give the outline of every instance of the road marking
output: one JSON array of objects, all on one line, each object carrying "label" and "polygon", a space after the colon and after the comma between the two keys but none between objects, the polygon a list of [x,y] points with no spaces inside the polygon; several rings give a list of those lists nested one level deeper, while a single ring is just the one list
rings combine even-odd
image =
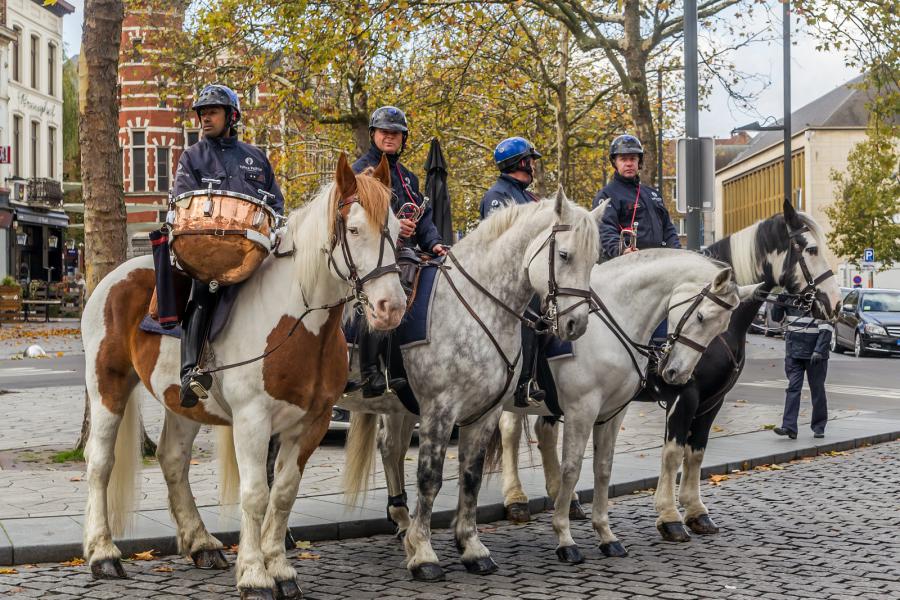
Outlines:
[{"label": "road marking", "polygon": [[[893,388],[864,387],[835,384],[830,384],[826,383],[825,388],[828,393],[896,399],[900,399],[900,390]],[[753,382],[739,382],[738,385],[779,389],[785,389],[788,383],[787,379],[778,379]],[[804,391],[809,391],[808,385],[804,383]]]},{"label": "road marking", "polygon": [[16,368],[0,369],[0,378],[10,378],[36,376],[55,375],[70,374],[76,372],[73,370],[59,370],[31,367],[18,367]]}]

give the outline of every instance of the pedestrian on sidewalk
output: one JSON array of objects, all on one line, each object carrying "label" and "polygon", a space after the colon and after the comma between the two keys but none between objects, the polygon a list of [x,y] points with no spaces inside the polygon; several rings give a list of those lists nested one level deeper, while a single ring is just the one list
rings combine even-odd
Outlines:
[{"label": "pedestrian on sidewalk", "polygon": [[[800,405],[800,397],[805,373],[811,392],[812,413],[811,428],[815,438],[823,438],[828,416],[825,383],[827,372],[830,342],[833,334],[833,327],[829,322],[814,318],[808,313],[792,307],[785,308],[782,304],[775,304],[771,310],[773,320],[782,324],[785,332],[785,371],[788,381],[782,425],[772,430],[778,435],[796,439],[798,431],[798,416]],[[780,296],[779,301],[784,302],[787,296]]]}]

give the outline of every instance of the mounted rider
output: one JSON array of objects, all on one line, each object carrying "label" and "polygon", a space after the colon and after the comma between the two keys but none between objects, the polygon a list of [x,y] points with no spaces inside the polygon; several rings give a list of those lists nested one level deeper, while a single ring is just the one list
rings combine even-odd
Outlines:
[{"label": "mounted rider", "polygon": [[[419,189],[419,179],[399,160],[405,149],[409,133],[406,115],[401,109],[393,106],[381,106],[372,113],[369,124],[370,148],[352,166],[353,171],[358,174],[369,168],[376,168],[385,155],[390,166],[392,195],[390,208],[399,215],[401,227],[398,250],[418,248],[422,251],[442,256],[447,253],[433,220],[432,206],[426,202]],[[388,351],[387,338],[371,333],[361,327],[358,337],[361,382],[352,382],[347,386],[350,391],[362,385],[364,398],[382,395],[387,389],[387,382],[381,369],[380,358],[386,356]],[[418,219],[404,218],[399,212],[402,206],[410,203],[420,208],[421,213]],[[391,389],[400,389],[406,385],[405,379],[395,378],[390,381]]]},{"label": "mounted rider", "polygon": [[[497,181],[485,194],[480,204],[480,215],[482,220],[494,211],[512,203],[525,204],[538,201],[537,197],[527,189],[534,180],[534,162],[542,156],[529,141],[522,137],[511,137],[501,141],[494,150],[494,161],[500,173]],[[522,325],[522,367],[514,395],[516,407],[527,408],[529,400],[536,403],[545,401],[546,393],[538,387],[534,379],[536,362],[539,358],[537,334],[533,328]],[[534,297],[529,304],[529,309],[536,314],[540,313],[540,298]]]},{"label": "mounted rider", "polygon": [[[210,184],[215,189],[231,191],[257,198],[264,196],[267,204],[279,214],[283,214],[284,200],[270,163],[264,152],[257,147],[238,141],[236,127],[242,115],[237,94],[226,85],[212,84],[203,88],[192,108],[196,113],[203,132],[202,139],[184,151],[179,161],[172,190],[175,197],[190,191],[207,189]],[[207,284],[194,281],[182,324],[181,357],[181,406],[188,408],[195,406],[200,398],[206,398],[212,382],[212,375],[195,373],[210,331],[218,329],[218,321],[226,319],[240,285],[231,285],[213,293]]]},{"label": "mounted rider", "polygon": [[494,184],[485,194],[480,205],[480,218],[484,219],[493,211],[512,202],[518,204],[524,204],[538,200],[536,196],[527,190],[534,178],[534,162],[542,156],[529,141],[521,137],[511,137],[501,141],[494,150],[494,160],[500,172],[498,179]]},{"label": "mounted rider", "polygon": [[[646,248],[681,248],[680,241],[662,197],[658,190],[640,183],[639,171],[643,164],[643,148],[639,138],[626,134],[616,137],[610,145],[609,160],[615,170],[612,181],[599,191],[593,199],[592,207],[596,208],[602,201],[609,199],[600,222],[601,259],[609,259]],[[666,336],[667,321],[663,321],[652,336],[652,340],[663,340]]]}]

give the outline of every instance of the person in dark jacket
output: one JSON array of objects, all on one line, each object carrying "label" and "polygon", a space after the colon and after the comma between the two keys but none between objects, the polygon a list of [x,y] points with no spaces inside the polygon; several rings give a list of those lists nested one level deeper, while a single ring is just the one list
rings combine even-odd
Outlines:
[{"label": "person in dark jacket", "polygon": [[[404,204],[411,203],[421,207],[425,200],[419,190],[419,179],[399,161],[405,148],[409,133],[405,112],[393,106],[382,106],[372,113],[369,126],[370,140],[370,149],[352,164],[354,173],[361,173],[368,167],[376,168],[384,154],[390,164],[392,192],[391,207],[396,214]],[[359,354],[361,382],[348,382],[346,391],[352,391],[361,387],[365,398],[380,396],[387,390],[388,383],[382,371],[381,359],[389,353],[387,337],[370,332],[366,327],[360,327],[357,340]],[[427,202],[418,221],[407,218],[400,218],[401,229],[398,247],[415,248],[441,256],[446,254],[441,237],[434,223],[432,206]],[[389,383],[392,389],[399,390],[406,386],[407,382],[401,378],[392,378]]]},{"label": "person in dark jacket", "polygon": [[[608,199],[599,227],[601,240],[601,258],[609,259],[642,249],[653,248],[682,248],[678,236],[662,198],[657,190],[640,182],[639,171],[643,163],[643,148],[638,138],[629,134],[617,136],[610,145],[609,159],[614,169],[613,180],[598,192],[593,200],[593,208]],[[659,345],[666,339],[667,321],[663,320],[651,336],[652,343]]]},{"label": "person in dark jacket", "polygon": [[494,184],[485,194],[480,204],[480,218],[484,219],[492,212],[510,203],[521,204],[537,201],[537,197],[527,189],[534,179],[534,162],[542,156],[529,141],[521,137],[511,137],[500,142],[494,150],[494,160],[500,172],[498,179]]},{"label": "person in dark jacket", "polygon": [[[223,85],[207,85],[191,108],[196,112],[203,131],[202,139],[182,153],[175,175],[173,193],[176,198],[182,193],[209,188],[236,192],[264,201],[279,214],[283,214],[284,200],[269,160],[261,150],[238,140],[236,128],[241,116],[239,101],[236,92]],[[188,408],[196,405],[199,399],[207,397],[212,381],[211,375],[196,372],[214,317],[227,313],[239,287],[235,284],[213,293],[207,285],[194,280],[189,301],[182,324],[181,357],[181,405]]]},{"label": "person in dark jacket", "polygon": [[[538,201],[538,198],[527,189],[533,181],[534,173],[534,162],[542,156],[529,141],[521,137],[511,137],[501,141],[495,148],[493,157],[500,174],[497,181],[485,194],[480,204],[480,218],[483,220],[493,212],[512,203],[517,204],[525,204]],[[547,360],[539,355],[539,344],[536,332],[531,328],[521,325],[522,345],[522,364],[519,378],[514,395],[514,405],[521,408],[528,408],[529,400],[534,403],[544,402],[546,396],[545,392],[539,388],[534,376],[536,360]],[[529,303],[529,309],[536,314],[540,314],[540,298],[536,296]]]},{"label": "person in dark jacket", "polygon": [[[796,439],[798,431],[798,418],[801,392],[805,373],[810,388],[812,408],[811,428],[815,438],[823,438],[828,417],[825,387],[831,338],[833,334],[833,326],[827,321],[816,319],[798,309],[784,307],[776,304],[771,310],[772,319],[785,327],[785,372],[788,380],[782,426],[772,429],[778,435]],[[779,300],[783,302],[787,298],[780,295]]]}]

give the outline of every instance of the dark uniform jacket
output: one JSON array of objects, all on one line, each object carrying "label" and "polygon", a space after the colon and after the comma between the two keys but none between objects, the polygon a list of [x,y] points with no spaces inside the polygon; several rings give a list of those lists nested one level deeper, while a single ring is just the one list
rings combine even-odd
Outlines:
[{"label": "dark uniform jacket", "polygon": [[495,183],[485,194],[480,205],[480,215],[481,219],[485,218],[495,210],[507,205],[511,202],[518,204],[525,204],[531,202],[537,201],[537,197],[526,189],[530,185],[517,180],[506,173],[500,175],[498,179]]},{"label": "dark uniform jacket", "polygon": [[[790,358],[806,360],[810,359],[813,352],[821,354],[824,359],[828,359],[833,327],[829,322],[813,318],[812,316],[794,308],[786,308],[775,304],[771,310],[772,319],[777,322],[783,322],[785,328],[786,354]],[[778,300],[785,300],[784,296],[780,296]]]},{"label": "dark uniform jacket", "polygon": [[[420,194],[418,178],[399,162],[399,155],[387,155],[390,166],[392,191],[391,208],[396,213],[404,203],[411,202],[421,206],[424,197]],[[431,252],[434,245],[442,243],[442,239],[434,223],[431,202],[426,206],[421,218],[417,224],[413,239],[400,238],[401,245],[407,247],[415,247],[417,244],[422,251]],[[376,146],[372,145],[369,150],[353,163],[352,170],[357,174],[362,172],[369,167],[376,168],[380,162],[383,153]]]},{"label": "dark uniform jacket", "polygon": [[[201,182],[203,178],[221,180],[221,185],[213,184],[213,188],[240,193],[261,200],[265,199],[268,205],[278,213],[283,214],[284,200],[268,158],[259,148],[239,141],[235,137],[203,138],[190,147],[181,155],[175,177],[173,192],[176,197],[183,193],[207,188],[209,184]],[[260,189],[275,195],[274,198],[266,198],[259,193]]]},{"label": "dark uniform jacket", "polygon": [[[622,228],[631,228],[636,198],[639,202],[633,222],[637,231],[637,248],[642,249],[663,247],[682,248],[669,214],[658,191],[651,187],[639,184],[639,178],[625,178],[614,172],[613,180],[596,195],[593,201],[593,208],[608,197],[610,200],[601,219],[600,230],[602,252],[609,258],[619,256],[620,233]],[[638,200],[638,188],[641,194]]]}]

